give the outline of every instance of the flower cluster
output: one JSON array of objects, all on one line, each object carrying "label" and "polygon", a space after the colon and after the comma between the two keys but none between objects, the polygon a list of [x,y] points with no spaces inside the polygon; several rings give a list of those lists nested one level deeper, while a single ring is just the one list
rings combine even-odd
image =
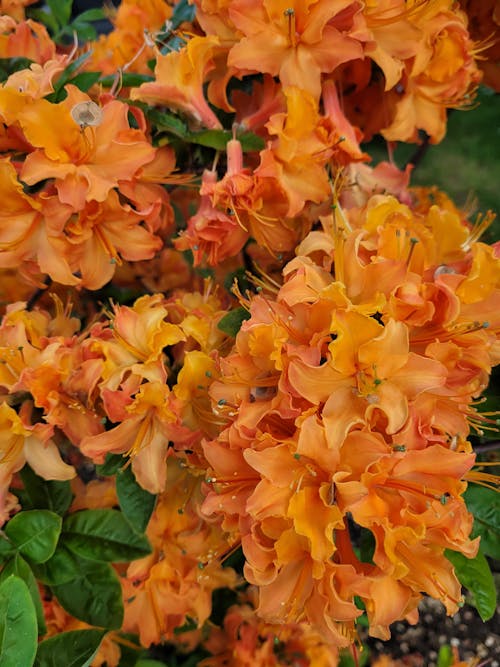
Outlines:
[{"label": "flower cluster", "polygon": [[[471,425],[480,420],[473,401],[485,387],[492,364],[498,363],[499,252],[474,240],[475,229],[465,226],[457,213],[432,204],[424,192],[413,209],[386,195],[373,195],[361,209],[344,212],[340,206],[322,220],[323,230],[311,232],[298,247],[298,256],[283,268],[284,282],[275,294],[262,292],[245,303],[250,315],[237,335],[234,352],[220,360],[221,376],[209,389],[217,410],[229,421],[218,437],[203,446],[213,470],[204,510],[223,516],[226,529],[241,541],[246,560],[245,577],[260,588],[259,614],[268,619],[309,620],[335,642],[349,641],[359,612],[353,599],[357,595],[364,601],[373,635],[388,638],[388,625],[401,616],[411,616],[423,591],[441,600],[452,614],[460,602],[460,586],[443,551],[448,548],[473,556],[478,544],[469,540],[471,523],[462,496],[465,476],[475,461],[467,437]],[[370,556],[356,554],[352,538],[360,528],[374,545]]]},{"label": "flower cluster", "polygon": [[[495,215],[478,215],[474,222],[437,189],[410,187],[411,163],[403,171],[390,161],[371,166],[369,139],[378,134],[388,142],[441,142],[449,109],[470,107],[482,76],[496,84],[484,58],[496,58],[496,45],[474,19],[484,10],[493,26],[493,7],[448,0],[289,0],[123,0],[117,10],[105,10],[113,30],[83,45],[63,41],[91,12],[65,27],[62,8],[44,25],[28,0],[0,2],[0,197],[0,525],[0,607],[9,596],[3,586],[19,587],[34,624],[33,651],[40,637],[39,661],[88,639],[87,665],[117,667],[127,651],[139,660],[153,646],[196,655],[201,665],[337,665],[341,649],[355,646],[362,614],[372,636],[387,640],[390,624],[401,618],[417,622],[421,595],[436,597],[452,615],[464,600],[455,557],[475,558],[480,546],[464,496],[469,480],[495,484],[495,476],[472,470],[476,460],[469,434],[495,427],[495,414],[479,410],[493,367],[500,362],[500,246],[480,241]],[[35,528],[41,539],[23,541]]]}]

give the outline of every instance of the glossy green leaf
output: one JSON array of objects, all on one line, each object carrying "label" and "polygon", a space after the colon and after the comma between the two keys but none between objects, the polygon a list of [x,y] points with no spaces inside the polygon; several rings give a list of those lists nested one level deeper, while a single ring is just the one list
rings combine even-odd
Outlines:
[{"label": "glossy green leaf", "polygon": [[79,22],[90,22],[103,20],[107,18],[103,10],[98,8],[89,9],[84,11],[77,16],[75,20]]},{"label": "glossy green leaf", "polygon": [[14,575],[22,579],[27,586],[31,596],[36,613],[38,629],[38,634],[42,635],[46,633],[46,627],[44,613],[38,585],[34,575],[28,563],[17,553],[14,557],[5,564],[0,574],[0,583],[10,576]]},{"label": "glossy green leaf", "polygon": [[52,14],[57,21],[60,27],[63,27],[67,25],[70,19],[71,15],[71,11],[73,0],[47,0],[47,4]]},{"label": "glossy green leaf", "polygon": [[58,31],[59,26],[57,21],[53,14],[42,9],[30,8],[29,13],[29,17],[43,24],[54,34]]},{"label": "glossy green leaf", "polygon": [[123,606],[121,586],[117,574],[109,564],[86,561],[81,561],[78,576],[70,582],[52,587],[53,592],[64,609],[77,618],[91,625],[111,629],[119,629],[123,621]]},{"label": "glossy green leaf", "polygon": [[[125,72],[121,74],[120,81],[122,87],[137,87],[146,82],[154,81],[154,76],[152,75],[143,74],[131,72]],[[100,83],[106,87],[111,87],[115,83],[116,75],[108,75],[100,77]],[[134,106],[136,103],[134,100]]]},{"label": "glossy green leaf", "polygon": [[[199,132],[188,133],[185,138],[187,141],[218,150],[225,150],[227,144],[233,137],[232,132],[225,130],[206,130]],[[250,132],[238,134],[236,138],[240,141],[243,152],[252,151],[257,151],[262,150],[265,146],[264,140],[260,137]]]},{"label": "glossy green leaf", "polygon": [[59,634],[44,641],[39,644],[34,665],[34,667],[89,667],[98,650],[106,631],[104,630],[88,629],[90,630],[79,630],[66,632]]},{"label": "glossy green leaf", "polygon": [[146,536],[136,533],[122,513],[112,509],[96,509],[94,510],[84,510],[71,515],[64,520],[63,531],[65,544],[73,551],[82,557],[97,561],[126,562],[144,557],[152,551]]},{"label": "glossy green leaf", "polygon": [[232,337],[235,337],[239,331],[243,322],[250,318],[250,314],[244,307],[239,307],[233,310],[232,310],[222,317],[217,326],[221,331]]},{"label": "glossy green leaf", "polygon": [[23,511],[14,516],[5,526],[4,531],[15,547],[26,557],[35,563],[42,563],[48,560],[54,553],[61,530],[62,520],[60,516],[51,511],[42,509]]},{"label": "glossy green leaf", "polygon": [[166,663],[161,662],[153,659],[143,658],[145,659],[139,659],[136,664],[135,667],[166,667]]},{"label": "glossy green leaf", "polygon": [[0,535],[0,562],[4,561],[12,556],[16,553],[16,549],[14,545],[8,540],[4,537]]},{"label": "glossy green leaf", "polygon": [[481,549],[484,554],[500,561],[500,494],[494,490],[472,484],[470,484],[464,495],[464,499],[469,510],[474,515],[474,521],[472,537],[481,536]]},{"label": "glossy green leaf", "polygon": [[81,566],[81,559],[66,547],[63,539],[60,539],[55,551],[51,558],[41,564],[33,564],[32,569],[37,579],[43,583],[50,586],[68,583],[77,577]]},{"label": "glossy green leaf", "polygon": [[31,667],[36,654],[37,644],[37,628],[36,613],[30,593],[26,584],[21,578],[11,575],[0,584],[0,666],[5,667]]},{"label": "glossy green leaf", "polygon": [[25,488],[20,492],[15,489],[16,493],[21,499],[23,509],[47,509],[60,515],[64,515],[70,507],[73,497],[69,481],[47,481],[36,475],[30,467],[26,464],[19,474]]},{"label": "glossy green leaf", "polygon": [[81,72],[71,79],[69,83],[78,87],[81,91],[86,92],[99,80],[100,76],[100,72]]},{"label": "glossy green leaf", "polygon": [[130,465],[117,473],[116,478],[116,489],[121,509],[124,515],[135,530],[141,533],[145,531],[154,508],[156,501],[156,496],[143,489],[137,482]]},{"label": "glossy green leaf", "polygon": [[491,620],[496,608],[496,591],[493,577],[487,561],[483,553],[480,550],[475,558],[469,559],[458,552],[446,550],[446,556],[454,566],[456,575],[462,585],[467,588],[471,595],[471,602],[476,608],[483,621]]},{"label": "glossy green leaf", "polygon": [[122,455],[118,454],[107,454],[104,463],[96,465],[96,473],[101,476],[113,476],[122,468],[126,465],[128,459]]},{"label": "glossy green leaf", "polygon": [[187,128],[184,122],[177,116],[164,112],[159,111],[155,109],[148,109],[146,106],[146,114],[151,123],[153,123],[158,130],[168,132],[180,138],[186,138],[187,134]]}]

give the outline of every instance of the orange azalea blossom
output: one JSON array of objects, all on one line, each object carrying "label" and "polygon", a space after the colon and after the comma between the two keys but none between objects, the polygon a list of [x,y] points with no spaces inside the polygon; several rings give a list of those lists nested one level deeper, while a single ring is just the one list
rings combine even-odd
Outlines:
[{"label": "orange azalea blossom", "polygon": [[[19,92],[19,111],[16,116],[26,138],[35,148],[26,158],[21,170],[20,179],[31,185],[53,177],[61,204],[67,204],[77,211],[83,209],[86,201],[95,200],[102,203],[112,189],[119,186],[120,181],[131,181],[139,169],[154,159],[156,152],[142,131],[130,128],[127,117],[129,106],[117,100],[110,101],[101,108],[94,104],[88,96],[71,85],[67,85],[67,98],[58,104],[52,104],[43,98],[22,106],[23,95]],[[0,114],[6,115],[4,104],[6,89],[0,92]],[[84,114],[89,106],[96,109],[92,119]]]},{"label": "orange azalea blossom", "polygon": [[163,27],[172,14],[172,9],[170,5],[162,0],[123,0],[116,11],[106,8],[114,28],[108,35],[100,35],[97,41],[87,43],[91,54],[84,67],[89,71],[99,71],[105,74],[116,74],[119,70],[151,74],[147,63],[155,56],[151,38],[146,39],[146,34],[152,32],[152,36]]},{"label": "orange azalea blossom", "polygon": [[201,27],[205,34],[213,34],[217,35],[226,43],[234,43],[238,41],[239,34],[229,17],[229,9],[232,4],[233,0],[192,0],[196,7],[196,20]]},{"label": "orange azalea blossom", "polygon": [[132,100],[140,100],[153,105],[161,105],[187,113],[193,120],[195,124],[214,129],[221,129],[221,124],[209,106],[204,96],[203,85],[206,81],[208,73],[215,67],[214,58],[222,49],[218,38],[214,36],[197,36],[190,39],[180,51],[171,52],[164,55],[158,50],[156,54],[155,81],[143,83],[137,88],[132,89],[130,95]]},{"label": "orange azalea blossom", "polygon": [[199,265],[205,260],[209,265],[214,266],[228,258],[237,255],[248,239],[249,235],[248,230],[239,224],[234,215],[231,216],[214,206],[209,195],[217,182],[217,172],[209,170],[203,171],[200,201],[197,212],[189,218],[186,230],[180,234],[179,238],[174,240],[175,247],[179,250],[191,249],[195,265]]},{"label": "orange azalea blossom", "polygon": [[[0,352],[2,360],[0,381],[3,386],[7,387],[14,404],[18,402],[17,396],[27,392],[32,396],[35,407],[43,409],[43,418],[46,423],[61,430],[71,442],[78,444],[83,433],[96,434],[103,430],[100,418],[93,410],[91,392],[93,379],[87,370],[88,362],[85,347],[79,347],[77,337],[72,335],[79,324],[64,311],[60,302],[56,302],[56,318],[51,320],[50,315],[41,311],[25,312],[21,303],[9,310],[3,320],[0,334],[2,347]],[[23,408],[28,409],[28,403],[23,403]]]},{"label": "orange azalea blossom", "polygon": [[227,143],[227,172],[221,180],[206,179],[201,188],[201,195],[209,194],[213,205],[230,215],[233,225],[237,224],[242,229],[230,236],[234,240],[229,245],[234,255],[234,245],[238,239],[241,243],[239,250],[250,234],[257,243],[265,247],[272,253],[279,253],[290,251],[309,225],[306,221],[299,217],[295,219],[288,217],[286,196],[276,179],[265,175],[262,178],[258,171],[252,174],[251,170],[243,167],[243,154],[240,142],[234,138]]},{"label": "orange azalea blossom", "polygon": [[169,440],[173,439],[177,415],[172,410],[169,404],[170,391],[165,382],[165,373],[161,364],[152,362],[130,368],[123,380],[113,392],[103,390],[107,415],[113,421],[121,421],[118,425],[97,435],[86,435],[81,439],[80,448],[81,452],[98,463],[103,463],[107,453],[123,454],[132,457],[132,469],[140,485],[151,493],[156,494],[164,489],[166,481],[166,463]]},{"label": "orange azalea blossom", "polygon": [[[478,543],[468,538],[473,524],[462,497],[474,457],[466,440],[471,425],[482,420],[473,407],[497,358],[499,326],[494,311],[488,327],[475,321],[480,309],[498,306],[498,253],[477,241],[477,235],[450,206],[418,204],[418,212],[391,197],[375,195],[359,208],[345,213],[338,204],[332,215],[322,218],[324,232],[314,231],[299,245],[299,256],[283,268],[284,283],[273,296],[261,294],[242,301],[251,314],[237,334],[234,351],[219,360],[220,377],[210,385],[214,414],[227,422],[220,435],[203,445],[211,469],[203,511],[220,517],[232,540],[241,540],[246,561],[245,577],[259,589],[258,615],[267,620],[309,621],[331,642],[344,646],[352,641],[358,611],[353,603],[354,594],[364,599],[373,636],[388,638],[390,622],[405,616],[414,623],[422,590],[443,602],[449,614],[460,604],[460,586],[444,553],[447,547],[473,557]],[[376,550],[368,563],[358,560],[348,536],[351,522],[372,533]],[[318,521],[310,523],[311,507]]]},{"label": "orange azalea blossom", "polygon": [[32,63],[28,69],[20,70],[10,75],[4,83],[4,87],[11,88],[28,95],[33,99],[45,97],[54,91],[53,79],[63,72],[68,63],[66,58],[57,58],[59,59],[49,60],[41,65],[37,63]]},{"label": "orange azalea blossom", "polygon": [[[163,245],[162,239],[154,234],[143,224],[144,216],[127,204],[121,204],[116,190],[111,190],[104,202],[91,201],[86,203],[83,209],[75,214],[70,206],[62,206],[58,198],[53,197],[45,202],[44,212],[47,219],[54,221],[62,217],[60,225],[65,243],[65,253],[73,274],[81,277],[77,282],[82,287],[93,290],[98,289],[111,280],[115,272],[116,266],[124,260],[137,261],[152,258]],[[47,273],[53,277],[50,264],[45,266]]]},{"label": "orange azalea blossom", "polygon": [[11,16],[0,16],[0,57],[5,58],[25,57],[34,62],[41,64],[54,59],[56,55],[56,45],[51,39],[44,25],[35,21],[28,20],[17,22]]},{"label": "orange azalea blossom", "polygon": [[212,655],[201,662],[201,667],[239,667],[255,665],[255,667],[271,667],[286,664],[292,664],[303,667],[318,665],[325,667],[336,667],[338,663],[338,652],[335,647],[325,643],[317,632],[312,627],[305,623],[290,624],[284,623],[274,625],[264,622],[256,615],[253,606],[256,600],[252,600],[254,589],[250,588],[240,604],[232,606],[227,610],[222,628],[212,627],[208,639],[202,644]]},{"label": "orange azalea blossom", "polygon": [[[176,455],[189,458],[193,465],[204,465],[198,443],[204,433],[213,434],[216,423],[210,408],[208,389],[216,366],[208,353],[219,347],[226,337],[216,326],[223,313],[219,300],[208,291],[205,295],[193,293],[167,300],[160,294],[139,298],[132,307],[116,306],[110,324],[96,324],[84,346],[88,353],[87,381],[93,380],[88,393],[98,397],[96,408],[104,420],[109,419],[111,426],[107,431],[87,435],[79,445],[81,452],[97,462],[102,462],[107,451],[131,457],[131,465],[139,483],[154,494],[163,491],[166,482],[167,458]],[[196,383],[181,366],[184,362],[196,375]],[[168,347],[172,362],[164,355]],[[172,375],[177,375],[176,382],[170,382]],[[167,380],[173,385],[174,392],[169,387]]]},{"label": "orange azalea blossom", "polygon": [[480,51],[478,59],[478,64],[484,74],[483,83],[496,91],[500,93],[500,70],[499,66],[500,56],[500,43],[498,36],[500,29],[500,15],[498,4],[493,0],[460,0],[460,5],[468,17],[469,29],[471,36],[476,42]]},{"label": "orange azalea blossom", "polygon": [[9,518],[10,500],[8,490],[14,473],[19,471],[27,462],[37,474],[44,479],[59,480],[67,480],[73,478],[76,474],[75,469],[62,460],[59,450],[52,438],[53,429],[50,425],[41,423],[31,424],[32,403],[24,402],[19,414],[5,402],[0,402],[0,441],[1,445],[0,458],[0,520],[2,524]]},{"label": "orange azalea blossom", "polygon": [[364,16],[372,37],[364,45],[365,54],[377,64],[384,74],[386,91],[392,88],[400,81],[404,67],[405,62],[416,55],[420,46],[421,32],[414,23],[414,15],[418,13],[419,7],[418,3],[409,8],[403,0],[369,0],[365,3]]},{"label": "orange azalea blossom", "polygon": [[191,474],[175,460],[169,467],[168,476],[165,492],[160,495],[146,532],[153,549],[152,555],[131,563],[122,582],[125,606],[125,617],[122,630],[139,634],[141,644],[146,647],[166,639],[172,639],[174,631],[186,623],[187,617],[193,619],[200,628],[211,614],[211,595],[215,588],[233,586],[237,583],[236,573],[230,568],[221,566],[221,559],[230,548],[218,524],[204,520],[199,513],[198,507],[201,500],[200,484],[202,478]]},{"label": "orange azalea blossom", "polygon": [[289,2],[282,0],[262,0],[255,2],[248,0],[233,0],[229,8],[229,16],[234,25],[243,33],[244,37],[232,47],[228,59],[228,64],[242,70],[251,70],[278,76],[284,87],[296,86],[310,94],[316,100],[320,97],[320,74],[331,72],[342,63],[362,56],[362,44],[368,37],[361,10],[361,3],[344,0],[333,5],[327,0],[296,0]]},{"label": "orange azalea blossom", "polygon": [[424,38],[420,41],[419,48],[414,58],[405,62],[405,72],[401,80],[402,94],[396,104],[396,114],[388,126],[382,130],[383,136],[390,141],[416,141],[418,137],[418,130],[423,129],[430,137],[431,143],[438,143],[444,136],[446,128],[446,110],[452,107],[463,107],[470,105],[473,94],[482,77],[475,60],[475,47],[467,30],[467,16],[456,8],[452,11],[449,0],[440,0],[424,7],[412,16],[413,23],[423,32]]},{"label": "orange azalea blossom", "polygon": [[25,17],[24,7],[28,6],[34,3],[35,0],[2,0],[0,4],[0,13],[8,15],[13,17],[18,21],[22,21]]},{"label": "orange azalea blossom", "polygon": [[[274,178],[285,192],[289,201],[287,216],[292,217],[300,213],[306,201],[317,203],[323,202],[330,196],[331,190],[325,166],[332,155],[334,145],[339,137],[332,139],[318,127],[321,123],[316,102],[311,94],[296,87],[284,88],[287,104],[287,112],[273,115],[266,126],[271,136],[278,137],[261,154],[260,164],[256,172],[259,177]],[[303,175],[308,173],[307,180]]]}]

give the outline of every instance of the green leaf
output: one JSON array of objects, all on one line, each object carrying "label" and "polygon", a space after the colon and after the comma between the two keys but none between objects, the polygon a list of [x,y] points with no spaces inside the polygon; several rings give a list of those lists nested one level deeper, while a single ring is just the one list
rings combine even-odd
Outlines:
[{"label": "green leaf", "polygon": [[264,139],[257,135],[251,132],[246,132],[239,134],[237,134],[237,138],[240,142],[242,146],[242,150],[245,152],[250,152],[263,150],[265,147],[265,143]]},{"label": "green leaf", "polygon": [[[203,130],[205,131],[187,133],[185,139],[190,142],[218,150],[225,150],[227,144],[233,137],[232,132],[225,130]],[[244,132],[236,137],[241,143],[244,152],[262,150],[265,146],[264,140],[258,136],[250,132]]]},{"label": "green leaf", "polygon": [[244,321],[250,318],[250,314],[244,307],[239,307],[225,314],[218,323],[217,327],[223,332],[230,336],[235,337],[239,331],[243,322]]},{"label": "green leaf", "polygon": [[37,646],[37,626],[35,609],[27,586],[21,578],[11,575],[0,585],[0,666],[5,667],[30,667],[35,657]]},{"label": "green leaf", "polygon": [[4,82],[11,74],[17,71],[28,69],[31,65],[33,61],[27,58],[23,57],[17,57],[15,58],[0,58],[0,82]]},{"label": "green leaf", "polygon": [[53,512],[41,509],[43,510],[34,510],[22,511],[13,517],[5,526],[4,532],[14,545],[22,554],[35,563],[42,563],[48,560],[54,553],[61,530],[62,518]]},{"label": "green leaf", "polygon": [[24,488],[19,496],[22,503],[23,509],[46,509],[63,516],[69,508],[73,499],[73,495],[69,481],[47,481],[36,475],[30,467],[27,465],[21,470],[20,475]]},{"label": "green leaf", "polygon": [[95,626],[111,629],[117,629],[121,627],[123,620],[123,606],[121,586],[117,575],[111,565],[104,563],[96,563],[81,560],[78,576],[70,582],[52,587],[53,592],[64,609],[72,615],[81,620]]},{"label": "green leaf", "polygon": [[79,630],[66,632],[59,634],[44,641],[39,644],[34,665],[34,667],[88,667],[94,658],[107,631],[105,630],[88,629],[90,630]]},{"label": "green leaf", "polygon": [[500,561],[500,494],[494,490],[472,484],[470,484],[465,492],[464,497],[468,510],[474,515],[474,521],[472,537],[481,536],[481,549],[484,554]]},{"label": "green leaf", "polygon": [[476,608],[483,621],[491,620],[496,608],[496,591],[493,577],[487,561],[483,553],[479,551],[476,557],[468,560],[463,554],[450,550],[446,550],[445,554],[449,561],[453,564],[457,578],[464,587],[468,589],[472,597],[472,603]]},{"label": "green leaf", "polygon": [[144,658],[146,659],[139,659],[138,661],[135,665],[135,667],[166,667],[166,663],[165,663],[152,659]]},{"label": "green leaf", "polygon": [[76,32],[80,42],[91,41],[97,39],[97,32],[94,26],[90,23],[86,22],[82,22],[77,19],[72,23],[70,24],[62,30],[59,36],[66,35],[69,37],[73,35],[73,32]]},{"label": "green leaf", "polygon": [[52,14],[58,22],[59,27],[63,27],[67,25],[70,19],[71,15],[71,11],[73,0],[47,0],[47,4]]},{"label": "green leaf", "polygon": [[16,553],[16,549],[14,545],[10,541],[5,538],[0,536],[0,562],[6,560],[12,556]]},{"label": "green leaf", "polygon": [[126,465],[127,459],[123,455],[117,454],[107,454],[104,463],[96,465],[96,473],[101,476],[114,476],[120,469]]},{"label": "green leaf", "polygon": [[41,9],[30,8],[28,13],[29,17],[41,23],[47,27],[52,34],[54,34],[58,31],[59,27],[58,23],[56,19],[53,14]]},{"label": "green leaf", "polygon": [[5,564],[0,574],[0,583],[11,575],[15,575],[24,581],[28,589],[35,608],[39,635],[43,635],[47,632],[45,620],[38,584],[30,567],[26,561],[18,554]]},{"label": "green leaf", "polygon": [[[339,654],[339,658],[338,667],[365,667],[369,662],[370,653],[367,646],[363,646],[363,650],[361,652],[354,643],[351,648],[342,649]],[[356,652],[356,659],[354,656],[354,652]]]},{"label": "green leaf", "polygon": [[455,661],[452,649],[450,645],[444,645],[440,647],[437,660],[437,667],[450,667]]},{"label": "green leaf", "polygon": [[182,139],[187,138],[187,125],[177,116],[156,110],[157,109],[148,109],[146,106],[146,115],[150,121],[158,130],[168,132]]},{"label": "green leaf", "polygon": [[156,501],[156,496],[143,489],[137,482],[130,465],[117,473],[116,480],[116,489],[121,509],[124,515],[135,530],[142,534],[145,531],[154,508]]},{"label": "green leaf", "polygon": [[[123,72],[120,79],[122,87],[138,87],[143,83],[153,81],[155,77],[151,75],[129,72],[131,73]],[[100,82],[104,87],[111,87],[115,83],[116,77],[115,75],[108,75],[101,77]],[[134,105],[136,104],[134,100]]]},{"label": "green leaf", "polygon": [[73,77],[73,76],[83,64],[91,55],[91,51],[89,51],[84,53],[69,64],[57,80],[54,86],[54,92],[46,96],[46,99],[52,103],[56,103],[63,99],[65,95],[64,87]]},{"label": "green leaf", "polygon": [[81,91],[86,92],[98,81],[100,76],[100,72],[81,72],[71,79],[69,83],[78,87]]},{"label": "green leaf", "polygon": [[55,552],[52,557],[42,564],[34,564],[32,568],[36,578],[45,584],[50,586],[64,584],[74,580],[78,575],[81,565],[81,560],[64,545],[64,540],[60,538]]},{"label": "green leaf", "polygon": [[126,562],[143,557],[151,553],[151,548],[146,537],[135,532],[122,513],[112,509],[97,509],[93,510],[84,510],[73,514],[66,519],[63,526],[63,532],[66,545],[73,551],[82,557],[97,561]]},{"label": "green leaf", "polygon": [[106,15],[102,9],[94,8],[92,9],[86,10],[81,13],[77,15],[75,21],[82,22],[90,22],[104,20],[107,18]]}]

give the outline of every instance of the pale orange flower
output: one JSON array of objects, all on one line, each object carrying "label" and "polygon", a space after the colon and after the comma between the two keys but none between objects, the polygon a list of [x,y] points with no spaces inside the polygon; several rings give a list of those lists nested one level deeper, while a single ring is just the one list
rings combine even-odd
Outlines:
[{"label": "pale orange flower", "polygon": [[212,36],[195,36],[179,51],[174,51],[166,54],[156,53],[155,81],[141,84],[138,88],[133,88],[130,93],[131,99],[143,101],[153,105],[159,105],[182,111],[190,115],[196,125],[203,125],[208,128],[217,129],[222,128],[220,122],[210,108],[204,96],[203,85],[206,81],[208,73],[214,68],[214,58],[221,48],[218,37]]},{"label": "pale orange flower", "polygon": [[245,37],[232,47],[228,59],[228,64],[242,70],[252,70],[278,76],[284,87],[296,86],[310,94],[316,101],[320,96],[320,74],[331,72],[342,63],[362,56],[362,42],[368,37],[361,12],[361,3],[345,0],[333,4],[327,0],[278,0],[262,0],[255,2],[248,0],[234,0],[229,9],[229,17]]},{"label": "pale orange flower", "polygon": [[32,185],[48,178],[54,178],[59,200],[77,211],[83,209],[86,201],[94,200],[101,202],[107,198],[110,190],[119,186],[120,181],[130,181],[140,168],[154,159],[156,152],[141,130],[131,129],[127,117],[129,106],[117,100],[105,104],[100,111],[101,117],[89,123],[85,116],[78,122],[77,105],[89,104],[90,98],[73,86],[67,86],[68,98],[57,104],[52,104],[44,99],[36,100],[19,114],[18,120],[26,137],[36,149],[26,157],[20,175],[23,181]]}]

